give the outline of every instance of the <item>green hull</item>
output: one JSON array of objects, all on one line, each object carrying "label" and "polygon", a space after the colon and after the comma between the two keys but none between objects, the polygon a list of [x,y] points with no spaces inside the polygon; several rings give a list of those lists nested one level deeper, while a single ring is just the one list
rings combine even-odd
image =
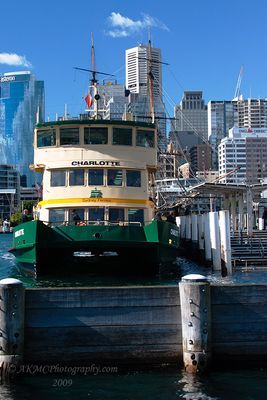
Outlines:
[{"label": "green hull", "polygon": [[[39,221],[31,221],[15,227],[13,235],[13,246],[10,250],[16,257],[18,262],[39,273],[46,273],[70,266],[76,269],[77,265],[85,263],[88,271],[97,265],[99,261],[112,271],[113,265],[119,265],[127,271],[129,265],[135,265],[136,269],[145,269],[174,261],[179,249],[179,233],[176,225],[161,221],[153,221],[143,227],[139,226],[99,225],[75,226],[64,226],[50,227]],[[86,253],[90,253],[90,257],[86,257]]]}]

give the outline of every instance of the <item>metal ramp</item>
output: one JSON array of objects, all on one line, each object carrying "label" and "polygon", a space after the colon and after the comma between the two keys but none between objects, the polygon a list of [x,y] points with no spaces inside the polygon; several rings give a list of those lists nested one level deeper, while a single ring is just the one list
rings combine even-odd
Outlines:
[{"label": "metal ramp", "polygon": [[231,238],[232,263],[234,268],[238,269],[240,268],[253,269],[261,267],[267,267],[267,231],[262,231],[254,230],[252,236],[248,237],[246,233],[242,232],[242,234],[234,232]]}]

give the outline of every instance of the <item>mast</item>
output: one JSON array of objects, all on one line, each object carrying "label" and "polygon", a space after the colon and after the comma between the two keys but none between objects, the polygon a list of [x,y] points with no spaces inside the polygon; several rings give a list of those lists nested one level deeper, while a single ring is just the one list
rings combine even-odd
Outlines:
[{"label": "mast", "polygon": [[153,83],[154,77],[152,71],[152,56],[151,43],[150,32],[149,30],[148,51],[148,72],[149,90],[150,106],[150,110],[151,122],[154,123],[155,121],[154,99],[153,94]]},{"label": "mast", "polygon": [[94,42],[93,33],[91,33],[91,69],[92,75],[91,82],[91,86],[93,94],[92,99],[93,97],[93,103],[94,109],[93,107],[95,119],[99,118],[98,117],[98,104],[99,96],[97,92],[97,82],[98,82],[96,78],[96,70],[95,51]]},{"label": "mast", "polygon": [[[76,67],[74,67],[74,69],[82,71],[90,72],[92,75],[87,96],[85,98],[88,107],[87,112],[91,112],[93,113],[93,117],[94,119],[98,119],[98,101],[100,97],[98,93],[97,86],[98,81],[95,74],[99,74],[107,76],[114,76],[114,75],[97,71],[96,70],[95,51],[93,35],[91,32],[91,69],[87,69]],[[93,106],[92,105],[94,106],[92,111],[89,109]]]}]

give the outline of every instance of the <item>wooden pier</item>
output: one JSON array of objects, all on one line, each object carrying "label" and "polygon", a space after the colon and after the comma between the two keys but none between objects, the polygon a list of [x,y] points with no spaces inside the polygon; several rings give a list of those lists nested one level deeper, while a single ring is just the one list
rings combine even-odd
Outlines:
[{"label": "wooden pier", "polygon": [[20,281],[0,281],[1,310],[0,329],[0,357],[2,373],[10,370],[10,365],[28,364],[35,365],[89,365],[93,363],[132,364],[142,365],[167,363],[184,364],[189,372],[199,372],[211,363],[217,366],[224,362],[228,365],[234,362],[248,364],[254,362],[259,366],[267,360],[267,284],[215,285],[194,276],[183,277],[181,284],[170,286],[79,288],[24,288]]}]

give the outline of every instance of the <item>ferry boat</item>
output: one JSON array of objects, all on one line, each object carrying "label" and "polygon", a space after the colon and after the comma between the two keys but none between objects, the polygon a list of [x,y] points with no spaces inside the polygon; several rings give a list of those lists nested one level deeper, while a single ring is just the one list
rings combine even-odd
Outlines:
[{"label": "ferry boat", "polygon": [[[144,273],[161,265],[175,260],[179,247],[179,234],[177,225],[166,221],[154,220],[155,210],[155,181],[154,176],[157,169],[157,130],[152,118],[150,123],[132,121],[126,113],[125,120],[107,120],[99,119],[97,84],[95,68],[93,64],[90,90],[87,101],[88,111],[76,119],[67,119],[37,124],[34,134],[34,162],[32,170],[43,173],[43,199],[37,204],[36,219],[22,224],[14,228],[12,252],[20,263],[37,273],[45,273],[69,266],[74,270],[82,264],[89,271],[103,264],[111,273],[115,267],[129,272],[131,266],[134,271],[140,270]],[[94,48],[92,44],[92,60],[94,60]],[[152,96],[151,95],[151,108],[153,112]]]},{"label": "ferry boat", "polygon": [[87,264],[88,268],[99,261],[104,262],[111,270],[115,263],[126,270],[131,266],[145,271],[151,267],[175,260],[179,246],[178,227],[174,224],[164,221],[153,220],[155,212],[153,197],[154,175],[157,168],[157,136],[154,124],[129,121],[112,121],[85,119],[82,115],[80,119],[49,122],[37,125],[34,134],[34,170],[43,173],[43,199],[37,204],[37,219],[21,224],[14,228],[12,252],[20,262],[39,273],[49,272],[61,266],[80,264],[82,260],[91,260]]}]

